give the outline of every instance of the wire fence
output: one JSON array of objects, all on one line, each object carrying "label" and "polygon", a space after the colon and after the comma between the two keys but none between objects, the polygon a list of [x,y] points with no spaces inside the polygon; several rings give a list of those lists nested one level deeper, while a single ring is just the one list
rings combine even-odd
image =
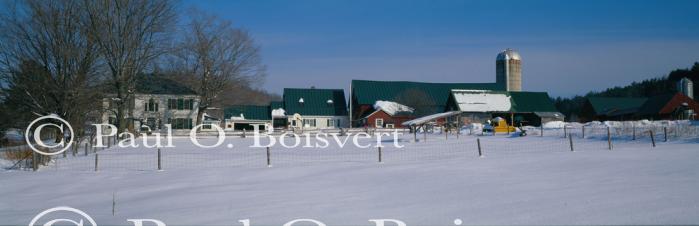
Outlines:
[{"label": "wire fence", "polygon": [[[39,156],[26,149],[8,150],[4,151],[5,157],[13,155],[14,166],[5,168],[17,170],[94,171],[145,171],[235,168],[291,167],[322,164],[374,164],[378,163],[401,164],[409,164],[418,162],[486,158],[492,159],[515,158],[526,155],[573,152],[606,151],[619,148],[636,149],[645,149],[673,141],[685,141],[699,138],[699,127],[688,125],[651,126],[621,125],[617,127],[597,126],[582,126],[571,124],[561,128],[549,129],[533,127],[526,128],[528,136],[520,136],[519,132],[514,133],[484,134],[462,130],[459,134],[455,132],[439,132],[428,134],[404,134],[396,139],[390,136],[384,136],[379,143],[384,147],[378,148],[376,142],[365,141],[361,144],[369,147],[356,147],[353,143],[352,131],[347,132],[349,136],[327,137],[328,147],[323,149],[314,146],[323,144],[311,136],[311,144],[303,136],[299,145],[294,148],[284,148],[278,144],[270,148],[251,147],[254,141],[252,137],[230,137],[225,139],[223,144],[216,148],[203,148],[193,145],[189,139],[182,137],[174,138],[174,147],[154,148],[145,148],[140,138],[134,141],[140,147],[116,147],[117,140],[109,139],[104,143],[110,147],[94,148],[86,141],[76,143],[67,151],[61,154],[49,157]],[[213,143],[218,139],[213,136],[199,139],[201,143]],[[283,141],[288,144],[294,143],[294,139],[287,138]],[[395,147],[396,143],[404,147]]]}]

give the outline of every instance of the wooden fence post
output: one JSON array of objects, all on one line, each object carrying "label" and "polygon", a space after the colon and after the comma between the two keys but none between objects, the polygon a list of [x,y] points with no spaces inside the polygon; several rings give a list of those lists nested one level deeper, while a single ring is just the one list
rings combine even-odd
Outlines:
[{"label": "wooden fence post", "polygon": [[84,148],[85,154],[86,157],[88,154],[88,144],[86,141],[85,146],[85,150]]},{"label": "wooden fence post", "polygon": [[633,132],[632,139],[632,140],[636,140],[636,129],[635,124],[633,124],[632,129],[632,134]]},{"label": "wooden fence post", "polygon": [[33,171],[37,171],[38,169],[38,159],[37,154],[36,152],[32,152],[32,167]]},{"label": "wooden fence post", "polygon": [[544,133],[543,126],[543,122],[540,127],[540,136],[543,137]]},{"label": "wooden fence post", "polygon": [[480,138],[477,138],[477,144],[479,157],[480,157],[484,156],[482,154],[481,147]]},{"label": "wooden fence post", "polygon": [[582,128],[582,137],[584,140],[585,136],[585,126],[580,127]]},{"label": "wooden fence post", "polygon": [[161,150],[159,147],[157,150],[157,166],[159,171],[162,171],[161,156]]},{"label": "wooden fence post", "polygon": [[445,140],[448,140],[448,135],[447,126],[445,126],[443,127],[443,131],[445,134]]},{"label": "wooden fence post", "polygon": [[115,209],[116,205],[115,192],[113,192],[112,207],[112,215],[115,216]]},{"label": "wooden fence post", "polygon": [[649,130],[652,143],[652,147],[655,147],[656,146],[654,136],[653,130]]},{"label": "wooden fence post", "polygon": [[572,136],[569,136],[570,149],[572,153],[573,151],[574,153],[574,148],[573,143]]},{"label": "wooden fence post", "polygon": [[267,164],[268,167],[271,167],[271,158],[270,147],[266,147]]},{"label": "wooden fence post", "polygon": [[97,172],[98,170],[98,154],[95,154],[95,158],[94,171]]},{"label": "wooden fence post", "polygon": [[667,142],[668,140],[667,131],[667,127],[663,127],[664,133],[664,142]]},{"label": "wooden fence post", "polygon": [[416,126],[412,126],[413,130],[414,138],[414,142],[416,143],[417,141],[417,137],[416,139],[417,133],[417,128]]},{"label": "wooden fence post", "polygon": [[423,142],[426,142],[427,133],[427,129],[423,123],[422,129],[423,127],[423,132],[424,138]]},{"label": "wooden fence post", "polygon": [[608,149],[611,150],[612,150],[611,136],[610,127],[607,127],[608,143]]},{"label": "wooden fence post", "polygon": [[381,147],[378,147],[378,162],[381,163],[382,163],[382,151]]},{"label": "wooden fence post", "polygon": [[567,126],[565,125],[563,126],[564,132],[564,138],[567,138]]}]

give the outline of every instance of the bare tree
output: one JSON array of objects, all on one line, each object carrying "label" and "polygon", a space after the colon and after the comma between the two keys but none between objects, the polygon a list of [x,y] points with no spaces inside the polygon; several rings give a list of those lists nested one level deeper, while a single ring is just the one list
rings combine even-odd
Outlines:
[{"label": "bare tree", "polygon": [[76,125],[82,122],[91,102],[95,100],[97,93],[94,88],[97,82],[95,45],[86,35],[80,20],[83,15],[82,2],[77,0],[51,1],[26,0],[8,4],[9,8],[0,19],[0,25],[2,32],[0,44],[0,73],[4,100],[8,108],[12,108],[15,118],[28,117],[32,114],[39,115],[56,114]]},{"label": "bare tree", "polygon": [[166,51],[163,47],[169,39],[169,35],[176,18],[174,3],[168,0],[84,0],[85,10],[87,15],[84,21],[90,38],[94,41],[98,48],[101,59],[108,69],[109,74],[108,83],[114,93],[113,102],[116,107],[117,125],[120,131],[126,130],[126,121],[130,99],[133,98],[136,76],[145,70],[151,62]]},{"label": "bare tree", "polygon": [[184,33],[184,39],[178,46],[176,67],[181,67],[175,70],[182,72],[180,80],[186,83],[197,92],[201,99],[198,107],[197,124],[202,123],[202,116],[206,109],[218,104],[223,100],[222,94],[229,96],[235,96],[236,90],[242,90],[263,79],[265,68],[261,61],[259,48],[247,31],[233,27],[230,21],[223,20],[212,16],[207,16],[198,12],[194,12],[191,17],[191,21]]}]

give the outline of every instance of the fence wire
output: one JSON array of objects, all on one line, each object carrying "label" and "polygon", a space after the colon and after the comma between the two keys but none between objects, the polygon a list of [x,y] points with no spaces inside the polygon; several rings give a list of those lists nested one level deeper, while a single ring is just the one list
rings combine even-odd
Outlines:
[{"label": "fence wire", "polygon": [[[300,146],[288,150],[278,144],[269,149],[269,156],[266,148],[249,147],[253,144],[253,138],[227,137],[223,144],[215,148],[201,148],[193,145],[188,138],[174,138],[174,148],[144,148],[141,138],[135,142],[142,147],[116,147],[112,142],[109,148],[85,148],[86,141],[77,144],[63,154],[54,156],[40,164],[40,170],[72,171],[140,171],[235,168],[259,168],[271,166],[276,167],[291,167],[322,164],[370,164],[374,163],[407,164],[425,161],[436,161],[485,158],[494,159],[515,158],[526,155],[573,152],[602,151],[619,148],[649,148],[654,140],[657,145],[673,141],[699,138],[699,127],[679,125],[663,126],[622,126],[611,128],[604,126],[584,126],[568,125],[564,128],[546,129],[533,127],[527,128],[527,136],[520,136],[520,132],[508,134],[483,134],[464,130],[459,136],[455,133],[413,134],[403,134],[396,142],[404,147],[395,147],[393,138],[389,136],[383,137],[381,142],[383,146],[379,152],[375,142],[364,140],[363,145],[372,145],[366,149],[353,146],[353,137],[342,136],[338,137],[340,141],[346,141],[345,146],[339,146],[333,138],[327,137],[329,147],[325,148],[312,147],[318,142],[312,138],[311,147],[304,147],[306,141],[302,136]],[[23,159],[24,163],[15,169],[32,170],[27,165],[31,165],[31,159]],[[201,143],[215,144],[216,137],[200,138]],[[285,143],[294,144],[293,139],[285,139]],[[265,145],[267,139],[262,139]],[[227,144],[234,144],[230,148]]]}]

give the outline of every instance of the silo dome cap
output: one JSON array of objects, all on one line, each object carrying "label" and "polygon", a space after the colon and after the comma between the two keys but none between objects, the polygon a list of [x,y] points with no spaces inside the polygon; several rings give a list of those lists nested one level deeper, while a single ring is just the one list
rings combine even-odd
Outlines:
[{"label": "silo dome cap", "polygon": [[521,58],[519,54],[515,51],[512,49],[509,48],[503,51],[498,54],[496,60],[508,60],[512,59],[517,60],[521,60]]}]

